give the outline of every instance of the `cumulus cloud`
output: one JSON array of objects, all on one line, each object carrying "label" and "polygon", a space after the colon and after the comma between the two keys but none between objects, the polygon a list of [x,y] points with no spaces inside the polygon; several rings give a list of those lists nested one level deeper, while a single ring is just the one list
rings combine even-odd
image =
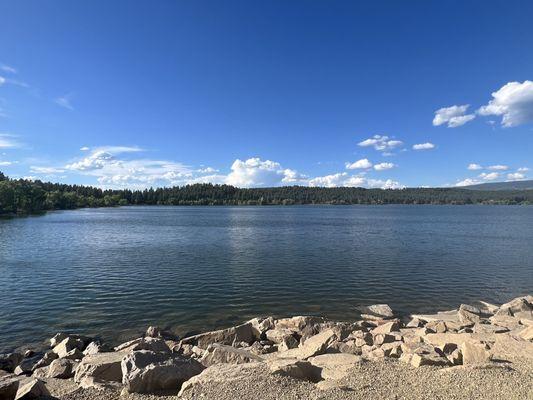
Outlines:
[{"label": "cumulus cloud", "polygon": [[478,176],[484,180],[494,180],[499,178],[500,177],[500,173],[496,172],[493,172],[489,173],[482,173]]},{"label": "cumulus cloud", "polygon": [[435,147],[435,145],[433,143],[427,142],[426,143],[416,144],[412,146],[413,150],[427,150],[434,149]]},{"label": "cumulus cloud", "polygon": [[512,127],[527,123],[533,122],[533,82],[528,80],[521,82],[509,82],[492,94],[493,99],[486,105],[479,108],[478,113],[484,116],[489,116],[493,115],[502,117],[501,124],[505,127]]},{"label": "cumulus cloud", "polygon": [[453,128],[461,126],[475,118],[475,114],[466,114],[469,107],[469,103],[465,105],[455,105],[448,107],[441,108],[435,111],[435,115],[433,121],[433,126],[439,126],[445,124],[450,128]]},{"label": "cumulus cloud", "polygon": [[346,163],[346,169],[351,169],[349,170],[358,169],[367,169],[372,168],[373,165],[368,159],[364,158],[366,159],[361,159],[352,163]]},{"label": "cumulus cloud", "polygon": [[374,165],[374,169],[377,171],[379,171],[391,169],[395,167],[395,164],[386,162],[382,162],[384,163],[381,163]]},{"label": "cumulus cloud", "polygon": [[466,178],[466,179],[459,181],[455,184],[455,186],[460,187],[473,185],[481,183],[479,180],[474,179],[470,178]]},{"label": "cumulus cloud", "polygon": [[507,170],[510,168],[506,165],[493,165],[488,167],[489,170],[502,171]]},{"label": "cumulus cloud", "polygon": [[385,180],[373,179],[367,179],[362,176],[357,176],[359,175],[352,176],[345,172],[314,178],[309,181],[309,186],[316,187],[363,187],[370,188],[393,189],[400,189],[405,188],[405,186],[396,181],[389,179]]},{"label": "cumulus cloud", "polygon": [[239,159],[235,160],[231,167],[231,171],[228,175],[226,179],[227,184],[239,187],[258,187],[278,186],[282,184],[295,184],[302,183],[306,178],[293,170],[282,168],[279,163],[269,160],[264,161],[257,157],[253,157],[244,161]]},{"label": "cumulus cloud", "polygon": [[467,169],[470,170],[480,170],[484,168],[480,165],[475,163],[472,163],[468,165]]},{"label": "cumulus cloud", "polygon": [[12,162],[8,161],[0,161],[0,166],[8,166],[12,165]]},{"label": "cumulus cloud", "polygon": [[507,174],[507,179],[510,180],[514,181],[515,180],[521,180],[525,179],[525,175],[523,173],[517,172],[515,173],[511,173]]},{"label": "cumulus cloud", "polygon": [[516,170],[519,172],[525,172],[529,171],[529,168],[525,167],[521,167]]},{"label": "cumulus cloud", "polygon": [[401,141],[392,139],[387,136],[381,135],[374,135],[373,137],[369,138],[358,143],[358,146],[363,147],[373,147],[376,151],[389,152],[401,146],[404,143]]}]

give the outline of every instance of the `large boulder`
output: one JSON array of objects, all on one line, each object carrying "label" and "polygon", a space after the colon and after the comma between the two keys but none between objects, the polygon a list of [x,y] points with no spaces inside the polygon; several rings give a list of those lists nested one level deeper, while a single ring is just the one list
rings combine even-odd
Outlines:
[{"label": "large boulder", "polygon": [[[57,354],[59,358],[69,357],[70,358],[78,357],[81,358],[83,357],[82,351],[84,350],[85,346],[85,342],[81,339],[77,337],[72,336],[68,336],[53,348],[53,352]],[[81,353],[81,357],[79,356]]]},{"label": "large boulder", "polygon": [[51,396],[43,381],[37,379],[33,379],[28,382],[20,385],[19,386],[14,400],[33,400],[40,399],[44,397],[49,397]]},{"label": "large boulder", "polygon": [[275,321],[275,329],[288,329],[294,332],[302,332],[306,327],[313,326],[320,324],[325,322],[325,319],[321,317],[309,316],[294,316],[296,317],[285,318],[279,319]]},{"label": "large boulder", "polygon": [[235,348],[231,346],[216,344],[214,344],[209,346],[207,350],[199,361],[206,367],[220,363],[228,363],[237,364],[262,361],[262,358],[246,350]]},{"label": "large boulder", "polygon": [[288,350],[284,352],[280,353],[280,357],[287,358],[291,358],[304,359],[325,353],[327,349],[331,344],[337,340],[337,337],[335,333],[332,329],[329,329],[309,338],[298,348]]},{"label": "large boulder", "polygon": [[146,393],[153,393],[161,391],[178,390],[184,382],[196,375],[200,374],[204,368],[200,363],[193,359],[188,359],[178,355],[172,355],[165,353],[156,353],[151,351],[141,350],[129,354],[122,360],[121,367],[123,376],[122,381],[127,392]]},{"label": "large boulder", "polygon": [[115,348],[116,351],[126,352],[130,352],[144,350],[156,352],[166,352],[170,354],[171,350],[167,344],[163,339],[150,337],[146,337],[144,338],[140,338],[124,343],[120,345]]},{"label": "large boulder", "polygon": [[104,387],[113,382],[122,382],[122,375],[121,362],[125,355],[125,353],[115,352],[110,352],[108,353],[99,353],[84,357],[78,366],[75,373],[74,380],[78,385],[84,388],[95,387]]},{"label": "large boulder", "polygon": [[210,384],[234,382],[249,378],[256,378],[258,373],[267,373],[268,369],[264,363],[247,363],[245,364],[217,364],[207,368],[197,375],[185,382],[182,386],[178,396],[186,394],[195,398],[194,395],[195,388]]},{"label": "large boulder", "polygon": [[265,318],[254,318],[247,322],[251,325],[253,335],[256,340],[261,340],[266,338],[265,333],[269,330],[275,327],[275,321],[273,317],[270,316]]},{"label": "large boulder", "polygon": [[62,359],[57,359],[53,361],[48,368],[48,377],[53,378],[64,379],[68,379],[73,377],[76,369],[78,365],[78,362],[69,359],[61,358]]},{"label": "large boulder", "polygon": [[491,355],[484,344],[480,343],[475,343],[468,341],[461,344],[460,348],[462,355],[463,365],[474,364],[485,364],[491,361]]},{"label": "large boulder", "polygon": [[282,358],[278,359],[269,360],[267,364],[269,367],[271,374],[289,377],[296,379],[305,380],[313,382],[317,382],[321,380],[321,369],[307,361],[294,358]]},{"label": "large boulder", "polygon": [[394,316],[393,312],[390,306],[386,304],[375,304],[373,305],[360,307],[359,310],[363,318],[368,319],[377,320],[393,318]]},{"label": "large boulder", "polygon": [[292,330],[285,328],[275,328],[277,329],[273,329],[266,331],[266,339],[276,344],[280,344],[282,343],[289,338],[294,338],[295,332]]},{"label": "large boulder", "polygon": [[87,346],[83,352],[84,355],[91,355],[99,353],[108,352],[112,351],[113,349],[106,345],[98,341],[91,341]]},{"label": "large boulder", "polygon": [[397,322],[389,322],[378,326],[371,331],[373,335],[382,334],[386,334],[399,331],[401,325]]},{"label": "large boulder", "polygon": [[529,319],[533,319],[533,296],[528,295],[516,298],[507,303],[503,304],[496,313],[497,316],[504,315],[513,316],[519,318]]},{"label": "large boulder", "polygon": [[10,374],[0,375],[0,399],[4,400],[11,400],[15,398],[20,382],[20,377],[15,376]]},{"label": "large boulder", "polygon": [[362,357],[351,354],[338,353],[336,354],[324,354],[309,358],[308,361],[313,365],[320,369],[321,371],[320,375],[322,379],[341,379],[345,377],[350,373],[348,372],[363,361]]},{"label": "large boulder", "polygon": [[184,338],[181,341],[182,344],[190,344],[195,345],[203,349],[207,349],[210,344],[218,343],[220,344],[231,345],[234,343],[246,342],[244,343],[252,344],[254,340],[254,331],[251,323],[249,322],[237,326],[225,329],[214,331],[204,333]]},{"label": "large boulder", "polygon": [[54,352],[52,350],[48,350],[37,363],[33,366],[33,370],[35,371],[37,369],[48,366],[54,360],[58,358],[58,355]]},{"label": "large boulder", "polygon": [[0,370],[3,370],[9,372],[13,372],[23,359],[23,355],[19,353],[15,352],[16,353],[12,353],[0,354]]}]

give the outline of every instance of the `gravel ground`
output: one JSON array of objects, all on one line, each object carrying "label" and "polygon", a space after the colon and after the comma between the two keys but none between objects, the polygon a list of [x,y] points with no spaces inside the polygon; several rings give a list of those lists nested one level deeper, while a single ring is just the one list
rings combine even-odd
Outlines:
[{"label": "gravel ground", "polygon": [[[386,359],[381,361],[366,362],[354,368],[351,374],[339,381],[333,381],[332,388],[322,389],[311,383],[278,376],[273,376],[268,373],[265,366],[260,364],[239,380],[225,383],[208,384],[196,388],[179,399],[249,400],[268,399],[371,399],[376,400],[425,399],[489,399],[493,400],[504,399],[533,399],[533,367],[528,359],[514,361],[510,366],[505,364],[482,368],[463,367],[445,368],[426,367],[413,368],[395,360]],[[118,391],[78,390],[60,398],[64,400],[114,399],[129,400],[175,400],[178,396],[131,395],[121,396]]]}]

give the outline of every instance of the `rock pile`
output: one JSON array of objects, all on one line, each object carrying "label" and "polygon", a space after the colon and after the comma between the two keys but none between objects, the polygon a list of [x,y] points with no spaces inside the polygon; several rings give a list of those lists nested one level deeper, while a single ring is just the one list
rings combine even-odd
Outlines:
[{"label": "rock pile", "polygon": [[500,306],[484,302],[474,305],[462,304],[458,309],[434,314],[414,314],[409,321],[401,321],[387,304],[372,305],[359,309],[359,319],[352,322],[337,322],[318,317],[304,316],[276,319],[272,317],[256,318],[237,326],[179,339],[175,336],[156,327],[150,327],[144,336],[111,348],[100,342],[84,336],[58,333],[50,341],[50,350],[38,355],[28,350],[25,354],[13,353],[0,355],[0,399],[13,400],[37,398],[50,395],[47,384],[50,379],[69,380],[79,388],[120,388],[126,393],[184,393],[208,382],[236,379],[241,374],[246,374],[249,366],[261,364],[268,373],[316,383],[319,387],[330,387],[332,383],[350,374],[355,366],[384,358],[391,358],[415,368],[426,366],[449,367],[464,365],[486,365],[494,362],[494,347],[503,338],[532,352],[533,340],[533,296],[522,296]]}]

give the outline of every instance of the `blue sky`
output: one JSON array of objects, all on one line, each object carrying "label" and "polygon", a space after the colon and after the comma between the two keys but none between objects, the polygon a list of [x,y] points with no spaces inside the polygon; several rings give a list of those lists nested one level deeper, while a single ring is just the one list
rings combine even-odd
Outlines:
[{"label": "blue sky", "polygon": [[391,187],[438,186],[532,178],[533,158],[533,2],[468,1],[381,1],[365,2],[343,1],[89,1],[0,1],[0,170],[10,176],[120,188],[180,185],[197,182],[229,183],[241,187],[287,185]]}]

